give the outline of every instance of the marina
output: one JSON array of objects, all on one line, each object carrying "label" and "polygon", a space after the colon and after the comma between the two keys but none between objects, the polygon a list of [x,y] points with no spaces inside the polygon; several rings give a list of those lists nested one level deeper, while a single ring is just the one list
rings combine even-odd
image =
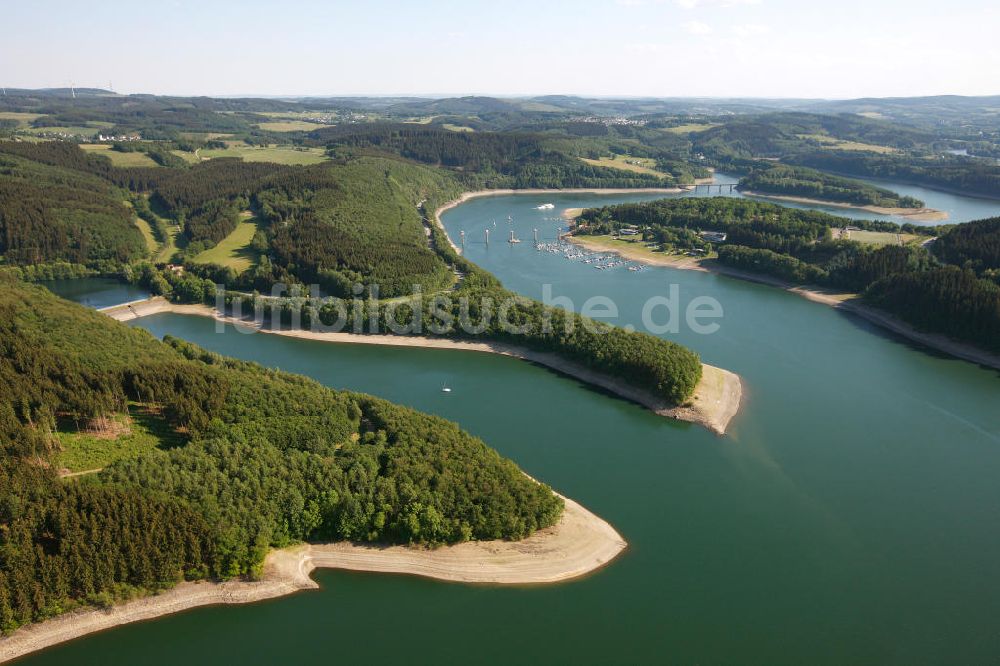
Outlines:
[{"label": "marina", "polygon": [[[726,316],[719,334],[698,335],[686,330],[670,338],[691,346],[708,362],[732,369],[745,378],[752,407],[735,420],[727,438],[664,419],[520,360],[442,350],[331,344],[274,336],[215,333],[210,319],[165,313],[134,321],[158,337],[169,333],[218,352],[309,375],[325,384],[370,393],[449,418],[611,522],[631,546],[618,562],[569,586],[512,588],[451,585],[414,578],[325,570],[314,575],[322,590],[249,606],[205,608],[86,637],[25,659],[24,664],[134,663],[136,653],[152,664],[322,659],[335,645],[358,663],[406,661],[415,649],[433,650],[433,628],[448,624],[460,628],[442,661],[458,663],[487,645],[486,664],[519,661],[510,632],[526,635],[537,658],[554,663],[620,663],[623,642],[634,662],[661,662],[665,643],[673,659],[686,663],[742,663],[750,653],[758,663],[987,663],[996,642],[981,640],[996,629],[1000,546],[995,525],[1000,467],[996,372],[925,352],[852,317],[772,288],[702,272],[650,267],[636,275],[624,270],[593,271],[593,257],[577,248],[567,257],[530,196],[508,196],[471,200],[442,217],[453,239],[466,230],[467,256],[522,294],[539,297],[543,283],[578,303],[598,293],[613,298],[622,312],[621,324],[640,324],[640,303],[674,282],[684,294],[710,294],[723,304]],[[510,213],[518,236],[540,229],[540,250],[523,243],[501,251],[482,244],[483,229]],[[635,195],[558,195],[558,209],[656,197]],[[548,640],[560,632],[577,636],[572,642]],[[400,640],[377,640],[387,630]],[[378,632],[369,621],[381,617]]]}]

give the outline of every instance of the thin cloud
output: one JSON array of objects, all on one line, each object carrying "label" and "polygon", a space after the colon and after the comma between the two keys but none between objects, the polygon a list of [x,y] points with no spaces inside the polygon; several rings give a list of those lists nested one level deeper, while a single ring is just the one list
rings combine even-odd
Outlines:
[{"label": "thin cloud", "polygon": [[733,26],[730,30],[733,34],[739,37],[748,37],[757,36],[769,32],[769,27],[761,24],[744,24]]},{"label": "thin cloud", "polygon": [[689,21],[682,24],[682,26],[687,33],[694,35],[705,35],[710,34],[713,30],[711,26],[701,21]]},{"label": "thin cloud", "polygon": [[753,5],[760,4],[761,0],[674,0],[674,4],[684,9],[694,9],[701,6],[733,7],[743,5]]}]

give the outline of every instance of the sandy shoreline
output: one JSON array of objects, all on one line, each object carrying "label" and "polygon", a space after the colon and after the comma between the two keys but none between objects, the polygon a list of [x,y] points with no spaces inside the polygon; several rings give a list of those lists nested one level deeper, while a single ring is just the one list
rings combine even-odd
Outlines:
[{"label": "sandy shoreline", "polygon": [[610,248],[600,243],[588,242],[585,236],[568,236],[567,240],[588,249],[616,254],[638,263],[684,270],[692,270],[715,273],[780,288],[814,302],[820,303],[855,314],[879,326],[890,330],[912,341],[970,362],[1000,370],[1000,356],[954,340],[940,334],[922,332],[893,315],[863,304],[858,294],[839,292],[811,286],[795,285],[774,277],[750,272],[722,265],[717,260],[673,256],[651,257],[638,252],[629,252],[629,248]]},{"label": "sandy shoreline", "polygon": [[703,363],[703,376],[688,404],[680,406],[670,404],[649,392],[632,386],[626,382],[595,371],[551,353],[539,352],[510,344],[488,341],[459,340],[413,336],[381,335],[360,335],[351,333],[319,332],[304,330],[269,330],[245,321],[222,315],[209,306],[174,304],[162,298],[156,297],[141,302],[103,309],[104,313],[120,321],[124,321],[163,312],[169,312],[210,317],[228,324],[255,328],[258,332],[289,337],[335,343],[362,344],[459,350],[506,355],[537,363],[605,390],[646,407],[661,416],[699,424],[719,435],[724,435],[732,418],[738,413],[742,400],[742,384],[737,374]]},{"label": "sandy shoreline", "polygon": [[470,542],[431,550],[401,546],[376,546],[345,543],[306,545],[271,551],[265,559],[263,579],[255,582],[182,583],[160,594],[141,598],[104,610],[83,610],[25,627],[0,640],[0,663],[92,633],[133,622],[147,620],[205,605],[250,603],[319,587],[308,575],[316,568],[332,568],[372,572],[406,574],[464,583],[501,584],[539,584],[560,582],[586,575],[608,564],[627,547],[627,543],[609,524],[574,501],[565,497],[565,511],[558,523],[517,542],[504,541]]},{"label": "sandy shoreline", "polygon": [[746,196],[757,198],[831,207],[866,211],[882,215],[901,217],[922,221],[940,221],[945,220],[950,216],[947,212],[929,208],[896,208],[867,205],[861,205],[784,195],[771,194],[746,190],[741,192]]}]

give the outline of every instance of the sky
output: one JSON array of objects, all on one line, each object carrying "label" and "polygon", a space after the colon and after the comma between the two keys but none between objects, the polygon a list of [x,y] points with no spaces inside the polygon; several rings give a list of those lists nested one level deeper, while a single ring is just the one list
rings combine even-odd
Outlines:
[{"label": "sky", "polygon": [[838,0],[511,0],[479,1],[293,0],[162,0],[155,2],[41,0],[11,3],[3,9],[4,36],[0,43],[0,85],[11,87],[112,87],[116,92],[188,95],[508,95],[570,94],[594,96],[843,98],[947,94],[1000,95],[1000,3],[995,0]]}]

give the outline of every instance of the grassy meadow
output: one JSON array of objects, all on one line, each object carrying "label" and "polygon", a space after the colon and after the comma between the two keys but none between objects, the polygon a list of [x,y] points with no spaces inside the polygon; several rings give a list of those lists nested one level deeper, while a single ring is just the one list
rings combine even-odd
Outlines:
[{"label": "grassy meadow", "polygon": [[211,263],[233,268],[236,272],[241,272],[253,265],[257,258],[250,245],[254,235],[258,228],[258,220],[247,211],[237,228],[214,247],[198,254],[193,260],[197,263]]},{"label": "grassy meadow", "polygon": [[80,148],[89,153],[97,154],[105,156],[109,158],[114,166],[125,167],[155,167],[159,165],[146,154],[142,152],[123,152],[112,150],[112,144],[102,143],[104,144],[80,144]]},{"label": "grassy meadow", "polygon": [[621,155],[615,155],[612,157],[603,157],[599,159],[580,158],[585,162],[593,166],[616,168],[622,170],[632,172],[661,176],[665,175],[655,169],[655,160],[644,158],[629,157]]},{"label": "grassy meadow", "polygon": [[169,426],[156,409],[130,402],[127,415],[119,414],[109,417],[109,427],[97,431],[77,430],[76,424],[68,421],[61,423],[57,436],[61,450],[56,457],[55,463],[59,469],[65,469],[73,473],[100,469],[118,460],[139,457],[161,449],[171,448],[183,443],[183,438]]},{"label": "grassy meadow", "polygon": [[269,162],[288,165],[307,165],[320,163],[327,159],[324,148],[299,148],[273,145],[265,147],[260,147],[241,145],[233,145],[223,149],[203,149],[198,152],[200,157],[209,159],[221,157],[236,157],[251,162]]}]

